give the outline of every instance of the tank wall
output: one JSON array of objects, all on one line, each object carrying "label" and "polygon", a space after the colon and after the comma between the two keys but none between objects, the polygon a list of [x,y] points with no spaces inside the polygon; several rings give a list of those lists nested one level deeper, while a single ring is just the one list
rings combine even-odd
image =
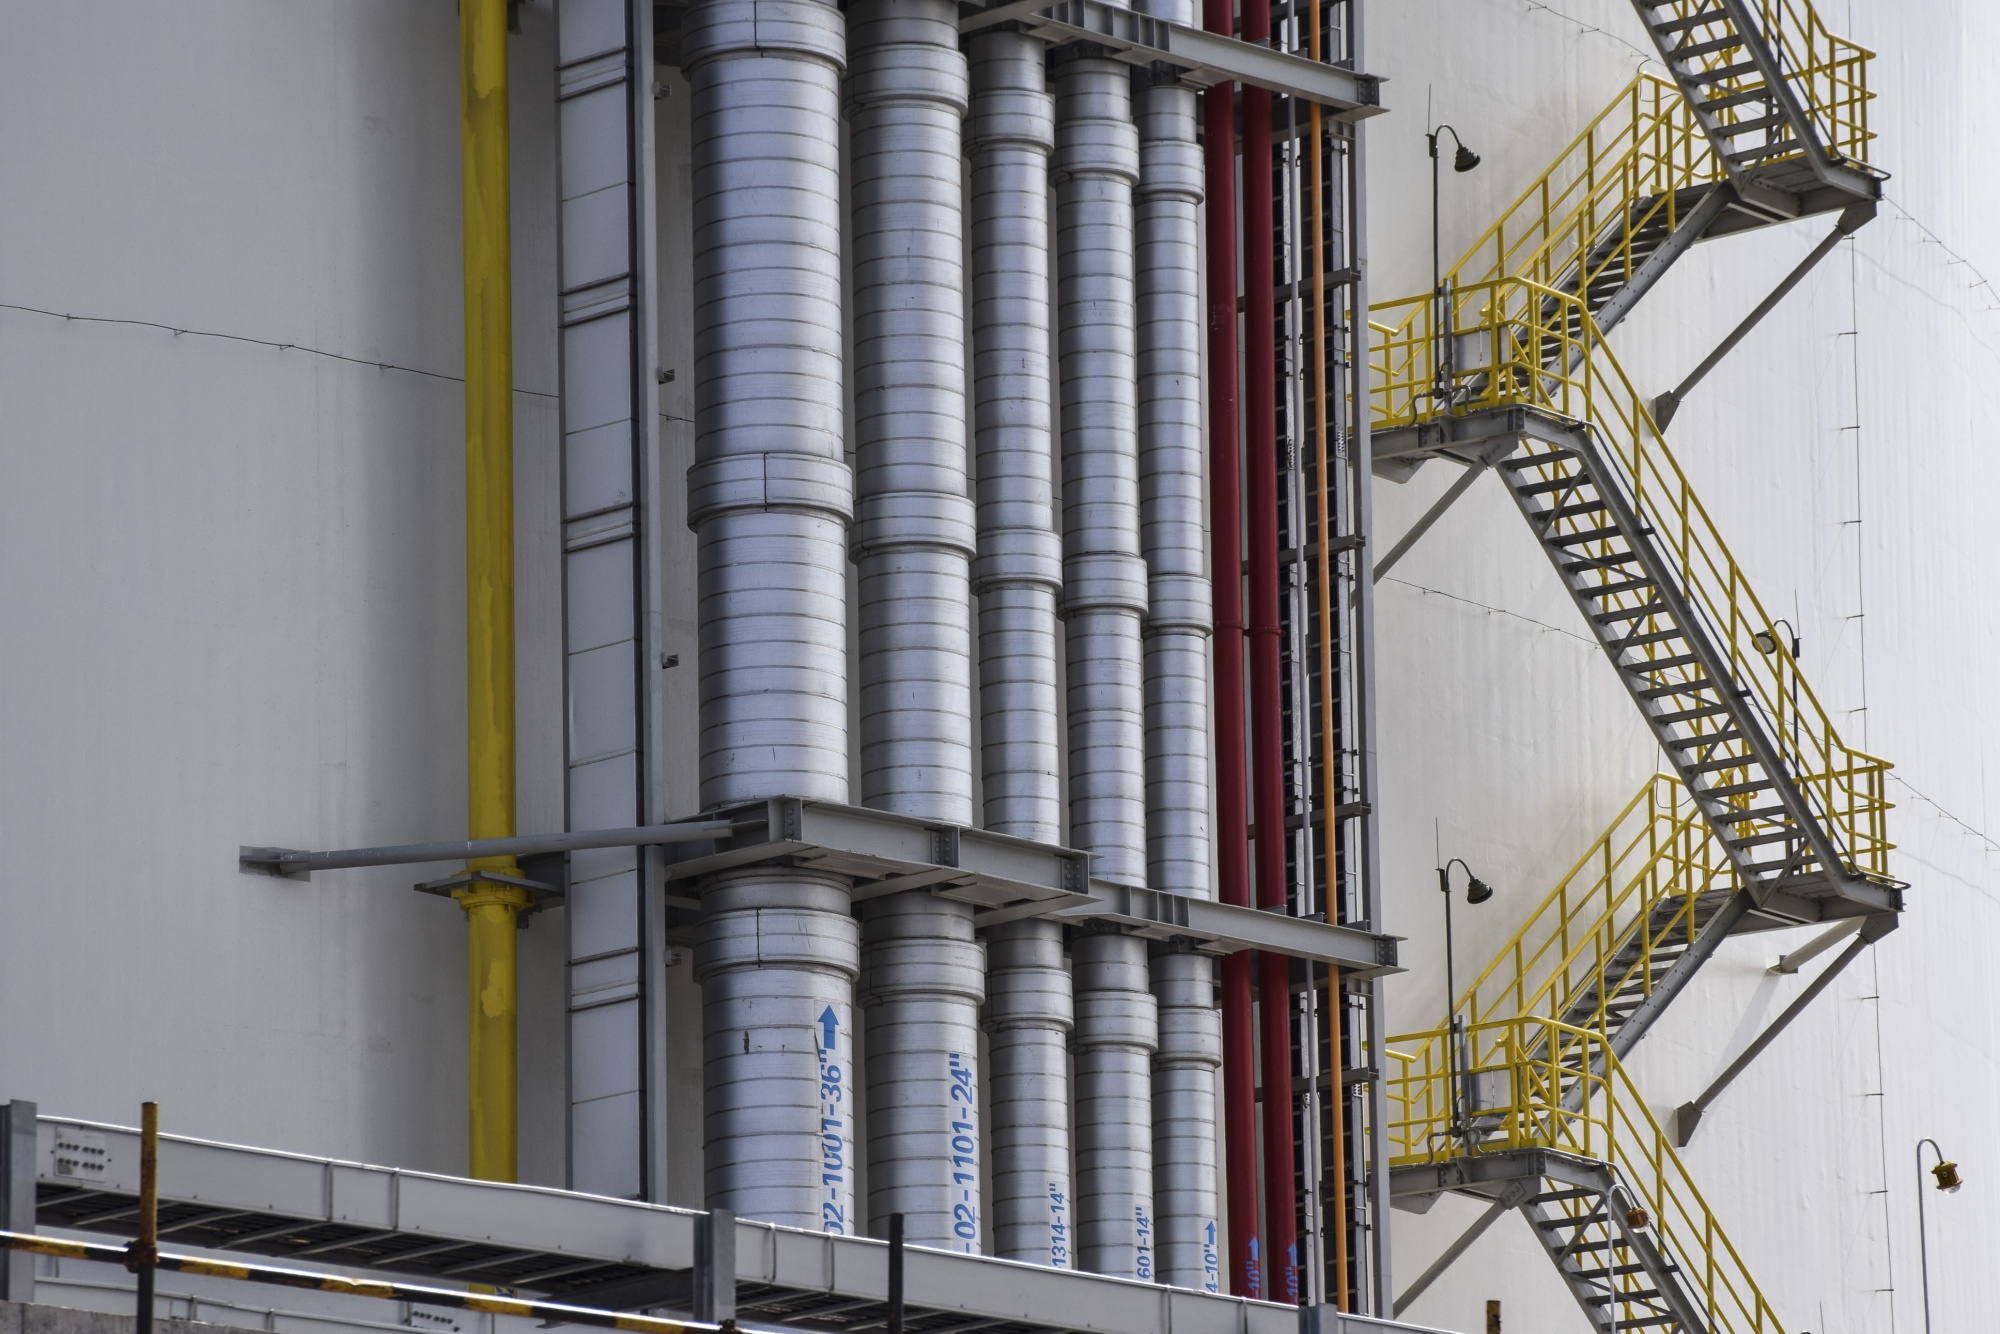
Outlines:
[{"label": "tank wall", "polygon": [[[169,327],[78,322],[0,307],[0,1093],[71,1115],[124,1121],[157,1096],[172,1130],[452,1172],[463,1168],[464,928],[450,906],[410,893],[408,871],[347,871],[304,885],[238,874],[239,843],[334,846],[448,836],[464,823],[456,44],[450,3],[104,4],[88,25],[59,0],[20,0],[0,18],[0,303]],[[2000,344],[1988,274],[2000,274],[1983,80],[2000,51],[2000,21],[1973,0],[1828,4],[1827,19],[1875,49],[1877,161],[1894,173],[1883,215],[1825,263],[1684,406],[1669,438],[1763,598],[1802,630],[1805,669],[1850,739],[1895,761],[1897,872],[1912,883],[1907,923],[1834,986],[1709,1112],[1688,1163],[1788,1327],[1840,1332],[1919,1324],[1913,1144],[1931,1134],[1966,1166],[1967,1190],[1929,1198],[1935,1323],[1972,1329],[1999,1292],[1985,1253],[2000,1227],[1984,1124],[2000,1093],[1987,941],[2000,936],[1993,890],[2000,826],[1984,765],[2000,725],[1985,676],[2000,650],[1984,499],[2000,492],[1985,397]],[[1479,967],[1659,761],[1637,717],[1499,486],[1484,482],[1380,584],[1381,811],[1387,914],[1411,971],[1391,984],[1392,1032],[1433,1023],[1445,995],[1434,855],[1464,856],[1500,893],[1458,919],[1460,977]],[[1428,282],[1424,98],[1486,158],[1475,173],[1446,176],[1445,252],[1456,255],[1642,64],[1645,35],[1624,0],[1568,0],[1556,7],[1457,1],[1369,7],[1370,55],[1394,111],[1370,123],[1371,287],[1379,300]],[[551,6],[529,0],[513,54],[522,828],[560,827],[562,754],[556,522]],[[1642,391],[1671,386],[1824,231],[1816,221],[1697,248],[1613,339]],[[1729,945],[1639,1051],[1634,1070],[1660,1114],[1697,1093],[1802,984],[1763,971],[1797,936]],[[673,568],[693,568],[677,476],[693,455],[684,82],[662,70],[660,154],[665,551]],[[1489,1297],[1524,1329],[1578,1319],[1522,1225],[1504,1219],[1408,1317],[1440,1328],[1479,1329]],[[562,1181],[561,923],[548,918],[523,936],[523,1174]],[[669,735],[692,739],[695,626],[691,583],[667,587]],[[698,995],[686,964],[668,970],[671,1084],[698,1090]],[[1426,1217],[1395,1216],[1397,1268],[1407,1282],[1475,1213],[1449,1198]],[[670,1106],[672,1199],[700,1203],[699,1095]],[[1452,480],[1438,464],[1407,485],[1376,488],[1381,550]],[[692,764],[667,765],[676,810],[696,806]]]}]

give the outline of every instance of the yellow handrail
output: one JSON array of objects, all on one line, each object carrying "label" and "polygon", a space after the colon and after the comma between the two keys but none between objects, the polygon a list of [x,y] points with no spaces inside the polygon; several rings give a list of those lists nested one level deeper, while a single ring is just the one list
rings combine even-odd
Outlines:
[{"label": "yellow handrail", "polygon": [[[1829,151],[1837,157],[1865,164],[1873,135],[1868,128],[1867,105],[1874,95],[1866,87],[1867,64],[1875,53],[1829,31],[1808,0],[1751,0],[1751,7],[1786,80]],[[1760,72],[1749,71],[1712,86],[1709,96],[1721,99],[1763,88],[1765,80]],[[1674,0],[1655,11],[1665,18],[1684,19],[1715,12],[1712,0]],[[1695,59],[1695,66],[1704,71],[1727,69],[1744,64],[1741,48],[1725,47]],[[1750,101],[1715,109],[1718,118],[1729,124],[1763,114],[1762,102]],[[1727,30],[1727,21],[1717,19],[1688,34],[1688,45],[1714,38]]]},{"label": "yellow handrail", "polygon": [[[1732,682],[1766,718],[1770,739],[1845,863],[1843,868],[1887,879],[1885,761],[1847,746],[1800,673],[1787,642],[1763,607],[1582,301],[1567,293],[1517,278],[1462,286],[1446,301],[1456,353],[1444,399],[1453,413],[1527,405],[1595,428],[1616,486],[1651,530],[1653,545],[1677,573],[1681,591],[1725,660]],[[1401,317],[1396,327],[1378,326],[1372,381],[1377,430],[1440,416],[1433,390],[1433,301],[1418,297],[1376,308]],[[1601,597],[1606,610],[1642,607],[1654,596],[1646,587]],[[1693,680],[1705,670],[1699,663],[1654,671],[1656,683]],[[1601,521],[1574,516],[1554,522],[1553,534],[1572,536]],[[1571,546],[1578,558],[1610,556],[1615,551],[1609,539]],[[1731,725],[1720,713],[1693,725],[1719,734]],[[1662,629],[1666,622],[1651,616],[1634,623],[1642,633]],[[1598,580],[1608,586],[1626,576],[1607,571]]]},{"label": "yellow handrail", "polygon": [[1685,192],[1723,179],[1723,168],[1674,84],[1643,73],[1626,86],[1558,156],[1553,164],[1511,204],[1445,276],[1447,288],[1517,276],[1578,292],[1607,267],[1630,261],[1633,238],[1650,227],[1675,225],[1688,202]]},{"label": "yellow handrail", "polygon": [[[1388,1052],[1388,1131],[1392,1166],[1426,1165],[1510,1149],[1545,1149],[1612,1165],[1634,1202],[1646,1210],[1645,1230],[1679,1270],[1679,1279],[1703,1308],[1717,1334],[1782,1334],[1783,1327],[1602,1034],[1540,1018],[1520,1018],[1473,1026],[1468,1039],[1485,1054],[1458,1074],[1462,1129],[1454,1134],[1452,1072],[1442,1058],[1446,1033],[1439,1031],[1392,1039]],[[1637,1283],[1618,1289],[1633,1296],[1613,1304],[1632,1306],[1638,1315]],[[1606,1239],[1616,1239],[1615,1222],[1591,1224]]]},{"label": "yellow handrail", "polygon": [[[1631,952],[1621,963],[1621,976],[1637,978],[1643,995],[1649,993],[1670,964],[1656,956],[1660,946],[1687,942],[1698,927],[1702,895],[1735,888],[1726,856],[1678,779],[1659,774],[1645,784],[1459,998],[1456,1011],[1478,1031],[1491,1023],[1526,1017],[1558,1020],[1608,1034],[1607,989],[1599,985],[1613,959]],[[1589,1013],[1577,1012],[1588,997]]]}]

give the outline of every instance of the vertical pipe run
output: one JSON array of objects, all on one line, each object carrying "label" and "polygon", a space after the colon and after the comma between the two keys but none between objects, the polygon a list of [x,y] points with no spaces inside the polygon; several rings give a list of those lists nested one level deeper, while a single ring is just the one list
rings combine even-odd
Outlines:
[{"label": "vertical pipe run", "polygon": [[[847,801],[846,540],[852,505],[842,398],[840,91],[846,36],[839,11],[816,0],[696,0],[682,23],[682,62],[691,84],[696,389],[695,462],[689,473],[689,521],[697,533],[700,631],[701,801],[708,810],[784,795]],[[707,1205],[749,1218],[840,1234],[859,1232],[854,1210],[852,990],[860,962],[847,881],[801,868],[763,867],[720,873],[704,883],[695,962],[703,993]]]},{"label": "vertical pipe run", "polygon": [[[511,837],[516,831],[511,334],[511,273],[506,0],[459,0],[464,272],[468,833],[471,839]],[[517,987],[515,930],[518,913],[531,902],[524,890],[495,881],[476,881],[455,894],[467,917],[469,952],[469,1165],[472,1178],[511,1181],[516,1177],[517,1107]],[[469,870],[519,875],[513,857],[474,860]]]},{"label": "vertical pipe run", "polygon": [[[1274,295],[1271,96],[1266,89],[1244,87],[1242,172],[1247,341],[1244,371],[1250,574],[1249,637],[1254,770],[1255,864],[1258,904],[1265,909],[1287,910],[1277,534],[1277,471]],[[1290,965],[1286,956],[1260,953],[1257,963],[1263,1136],[1266,1270],[1261,1294],[1267,1301],[1297,1302],[1295,1143],[1291,1090]],[[1269,7],[1251,2],[1244,7],[1242,38],[1251,43],[1269,42]]]},{"label": "vertical pipe run", "polygon": [[[1213,591],[1217,846],[1220,897],[1242,907],[1250,904],[1243,656],[1241,497],[1239,454],[1235,84],[1214,84],[1203,96],[1207,247],[1206,292],[1209,340],[1209,448],[1211,545],[1216,573]],[[1230,1292],[1242,1296],[1257,1296],[1261,1282],[1251,955],[1237,951],[1221,961]],[[1232,0],[1204,0],[1204,26],[1211,32],[1234,35]]]},{"label": "vertical pipe run", "polygon": [[[862,801],[872,807],[959,824],[972,822],[970,584],[976,525],[967,479],[961,129],[969,92],[953,0],[856,0],[849,8],[848,108],[853,212],[857,519],[851,541],[859,576]],[[914,891],[869,903],[864,914],[864,981],[870,1057],[868,1067],[870,1217],[877,1232],[900,1214],[912,1244],[976,1253],[981,1235],[976,1006],[984,999],[983,955],[973,936],[970,906]]]},{"label": "vertical pipe run", "polygon": [[[1327,227],[1325,164],[1327,153],[1321,107],[1314,103],[1309,111],[1311,279],[1313,292],[1313,371],[1317,608],[1319,633],[1322,848],[1328,889],[1321,907],[1328,921],[1339,920],[1340,906],[1334,876],[1338,822],[1334,813],[1340,801],[1334,730],[1336,720],[1331,505],[1330,392],[1326,260],[1332,240]],[[1328,1174],[1331,1186],[1333,1303],[1338,1311],[1349,1311],[1348,1277],[1349,1273],[1344,1061],[1341,1040],[1344,1023],[1344,1001],[1339,967],[1328,965],[1324,1028],[1330,1035],[1329,1069],[1332,1079],[1327,1101],[1330,1114],[1328,1137],[1334,1159]],[[1316,61],[1326,58],[1320,5],[1309,5],[1309,56]]]},{"label": "vertical pipe run", "polygon": [[[1200,204],[1203,188],[1201,153],[1195,138],[1195,91],[1147,70],[1135,75],[1135,111],[1140,141],[1140,179],[1136,199],[1138,246],[1139,445],[1142,541],[1150,582],[1145,644],[1148,873],[1153,889],[1211,899],[1208,749],[1209,632],[1213,610],[1206,567],[1201,402]],[[1184,949],[1167,949],[1152,957],[1152,987],[1159,1006],[1159,1051],[1154,1063],[1155,1200],[1161,1281],[1175,1286],[1220,1291],[1214,1074],[1221,1061],[1220,1017],[1214,1006],[1211,960]],[[1175,23],[1193,20],[1191,0],[1146,0],[1146,13]]]},{"label": "vertical pipe run", "polygon": [[[1062,550],[1054,522],[1048,283],[1049,243],[1047,180],[1054,132],[1043,42],[1017,30],[978,33],[968,44],[972,93],[967,135],[971,175],[972,326],[977,460],[978,553],[972,574],[978,597],[984,822],[988,829],[1049,844],[1062,842],[1056,600],[1062,588]],[[1074,1018],[1061,926],[1041,919],[993,926],[986,937],[991,1180],[990,1220],[995,1254],[1064,1269],[1076,1264],[1071,1197],[1067,1040]]]},{"label": "vertical pipe run", "polygon": [[[1145,742],[1141,623],[1147,608],[1146,570],[1140,551],[1136,408],[1133,191],[1139,168],[1128,68],[1087,46],[1064,51],[1056,68],[1056,158],[1063,465],[1064,565],[1072,841],[1096,855],[1095,873],[1120,883],[1144,885],[1146,877]],[[1083,1268],[1146,1280],[1155,1277],[1150,1060],[1157,1043],[1157,1008],[1149,987],[1145,941],[1131,936],[1093,933],[1074,943],[1076,1026],[1074,1036],[1080,1252]]]}]

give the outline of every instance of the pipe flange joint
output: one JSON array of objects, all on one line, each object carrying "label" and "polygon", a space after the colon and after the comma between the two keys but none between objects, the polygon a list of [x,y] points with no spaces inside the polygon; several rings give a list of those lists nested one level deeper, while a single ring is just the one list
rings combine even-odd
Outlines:
[{"label": "pipe flange joint", "polygon": [[985,90],[975,87],[977,95],[965,127],[967,148],[974,152],[1014,143],[1042,154],[1053,152],[1055,137],[1053,98],[1045,92],[1007,87]]},{"label": "pipe flange joint", "polygon": [[1061,538],[1051,530],[1025,527],[980,533],[972,574],[975,593],[1005,585],[1031,584],[1045,586],[1059,593],[1064,585]]},{"label": "pipe flange joint", "polygon": [[969,497],[946,492],[880,492],[861,497],[850,535],[850,557],[855,560],[894,549],[929,549],[961,553],[969,559],[975,554],[977,542],[976,510]]},{"label": "pipe flange joint", "polygon": [[1146,628],[1148,634],[1171,632],[1211,634],[1213,619],[1212,586],[1205,575],[1155,573],[1149,581],[1149,603]]},{"label": "pipe flange joint", "polygon": [[1199,145],[1179,137],[1154,137],[1147,133],[1148,123],[1153,117],[1142,113],[1140,117],[1140,175],[1136,190],[1139,199],[1179,198],[1187,202],[1200,203],[1205,197],[1205,169]]},{"label": "pipe flange joint", "polygon": [[991,1032],[1017,1028],[1046,1028],[1067,1033],[1073,1025],[1075,1012],[1069,975],[1064,971],[1033,967],[988,969],[988,995],[981,1017],[982,1027]]},{"label": "pipe flange joint", "polygon": [[947,26],[948,44],[919,40],[905,40],[893,42],[863,41],[858,24],[850,28],[850,60],[842,98],[849,117],[889,104],[902,102],[933,103],[949,108],[962,118],[969,110],[969,77],[965,62]]},{"label": "pipe flange joint", "polygon": [[1052,157],[1051,176],[1057,184],[1074,179],[1096,177],[1120,179],[1136,187],[1140,177],[1139,139],[1130,120],[1079,118],[1064,125]]},{"label": "pipe flange joint", "polygon": [[853,520],[853,472],[843,460],[808,454],[762,452],[719,457],[694,464],[688,471],[688,524],[697,529],[704,521],[725,512],[785,510],[823,512],[844,521]]},{"label": "pipe flange joint", "polygon": [[1064,563],[1063,611],[1065,615],[1094,610],[1123,610],[1145,615],[1149,606],[1148,570],[1142,557],[1125,553],[1087,553],[1068,556]]},{"label": "pipe flange joint", "polygon": [[699,980],[711,974],[732,969],[799,967],[838,975],[851,985],[859,976],[859,925],[852,916],[850,891],[842,879],[795,868],[760,868],[720,874],[702,885],[702,916],[696,932],[695,977]]},{"label": "pipe flange joint", "polygon": [[975,942],[951,940],[930,936],[867,942],[863,949],[861,1000],[870,1005],[905,996],[954,996],[976,1006],[986,999],[984,950]]},{"label": "pipe flange joint", "polygon": [[704,63],[727,56],[765,56],[821,60],[842,70],[846,62],[846,27],[839,10],[817,0],[703,0],[686,10],[679,33],[682,70],[690,75]]},{"label": "pipe flange joint", "polygon": [[1076,1023],[1069,1040],[1070,1049],[1077,1052],[1110,1048],[1136,1051],[1151,1056],[1158,1050],[1158,1008],[1152,994],[1143,992],[1080,989],[1075,1002]]}]

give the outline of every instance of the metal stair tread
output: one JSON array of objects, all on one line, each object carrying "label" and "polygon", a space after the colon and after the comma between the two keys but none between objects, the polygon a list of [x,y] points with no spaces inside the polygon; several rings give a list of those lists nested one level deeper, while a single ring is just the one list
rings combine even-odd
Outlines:
[{"label": "metal stair tread", "polygon": [[1670,669],[1695,664],[1700,661],[1699,655],[1691,654],[1683,654],[1664,658],[1640,659],[1618,663],[1621,670],[1633,675],[1643,675],[1650,672]]},{"label": "metal stair tread", "polygon": [[1656,725],[1667,726],[1700,718],[1728,712],[1728,706],[1717,703],[1672,713],[1656,715],[1651,719]]},{"label": "metal stair tread", "polygon": [[1607,624],[1623,620],[1641,619],[1645,617],[1663,615],[1668,611],[1665,602],[1656,600],[1636,608],[1597,613],[1593,614],[1592,619],[1600,624]]},{"label": "metal stair tread", "polygon": [[1697,693],[1716,689],[1715,682],[1706,678],[1699,678],[1694,680],[1643,689],[1634,692],[1639,698],[1651,700],[1666,698],[1676,695]]}]

